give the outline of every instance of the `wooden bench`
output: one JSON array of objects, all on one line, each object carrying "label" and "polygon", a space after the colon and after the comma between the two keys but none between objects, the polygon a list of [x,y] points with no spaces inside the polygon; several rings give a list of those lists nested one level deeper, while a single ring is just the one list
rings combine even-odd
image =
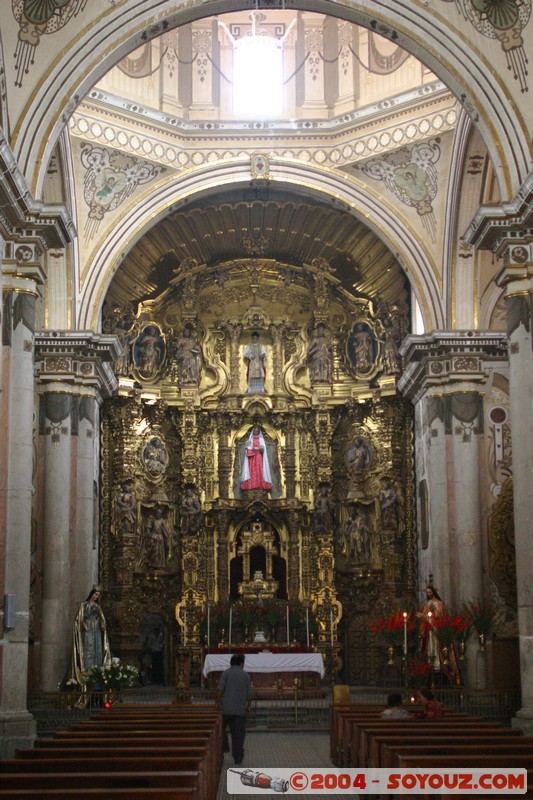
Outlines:
[{"label": "wooden bench", "polygon": [[[367,767],[368,761],[370,740],[372,736],[395,731],[404,731],[408,734],[416,736],[430,735],[437,732],[435,721],[420,720],[406,721],[389,721],[365,723],[354,726],[350,742],[351,746],[349,754],[350,762],[344,766],[351,767]],[[502,730],[502,726],[492,723],[469,720],[459,722],[438,720],[438,734],[444,736],[474,734],[493,731]]]},{"label": "wooden bench", "polygon": [[430,743],[441,743],[444,747],[458,744],[502,742],[509,742],[509,747],[512,748],[514,740],[522,738],[522,731],[515,729],[509,729],[500,731],[493,731],[489,733],[467,734],[461,733],[457,735],[441,736],[437,733],[430,733],[423,736],[414,735],[410,732],[406,733],[398,732],[370,736],[368,766],[375,768],[388,768],[392,766],[391,755],[397,747],[401,747],[405,745],[422,747]]}]

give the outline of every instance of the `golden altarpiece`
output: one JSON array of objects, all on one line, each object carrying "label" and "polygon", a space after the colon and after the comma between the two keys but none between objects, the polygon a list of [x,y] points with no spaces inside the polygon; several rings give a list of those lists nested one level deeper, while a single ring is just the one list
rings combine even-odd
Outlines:
[{"label": "golden altarpiece", "polygon": [[[105,588],[113,652],[135,664],[145,619],[158,619],[165,641],[166,680],[172,682],[173,650],[185,642],[193,653],[193,674],[199,674],[202,630],[198,621],[208,606],[254,596],[254,580],[262,581],[262,596],[299,601],[311,611],[319,627],[315,646],[324,652],[337,675],[352,683],[377,681],[384,659],[369,630],[369,619],[413,597],[416,567],[413,501],[412,409],[395,391],[401,368],[398,345],[407,332],[407,303],[385,304],[377,297],[355,295],[322,258],[298,267],[264,259],[243,259],[210,266],[183,261],[163,294],[127,308],[107,302],[103,330],[120,336],[124,353],[115,365],[121,392],[104,407],[102,427],[102,529],[101,576]],[[261,440],[260,451],[271,472],[264,486],[245,479],[243,468],[255,430]],[[222,632],[212,626],[211,646]]]}]

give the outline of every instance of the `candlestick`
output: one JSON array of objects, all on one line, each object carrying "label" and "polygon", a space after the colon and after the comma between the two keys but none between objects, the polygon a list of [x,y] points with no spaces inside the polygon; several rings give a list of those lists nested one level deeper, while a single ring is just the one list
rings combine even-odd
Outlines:
[{"label": "candlestick", "polygon": [[211,647],[210,646],[210,606],[208,602],[207,607],[207,648]]},{"label": "candlestick", "polygon": [[404,611],[403,613],[404,633],[404,640],[403,651],[405,659],[407,659],[407,631],[408,613]]},{"label": "candlestick", "polygon": [[231,648],[232,634],[232,607],[230,604],[229,615],[229,628],[228,643]]},{"label": "candlestick", "polygon": [[333,609],[330,609],[330,625],[331,645],[331,646],[333,650],[334,642],[333,619]]},{"label": "candlestick", "polygon": [[306,628],[307,646],[308,651],[310,647],[309,622],[309,609],[307,606],[306,611]]},{"label": "candlestick", "polygon": [[289,616],[289,604],[287,604],[286,615],[287,635],[287,645],[290,646],[290,637]]},{"label": "candlestick", "polygon": [[183,643],[185,647],[187,643],[187,611],[185,608],[183,616]]}]

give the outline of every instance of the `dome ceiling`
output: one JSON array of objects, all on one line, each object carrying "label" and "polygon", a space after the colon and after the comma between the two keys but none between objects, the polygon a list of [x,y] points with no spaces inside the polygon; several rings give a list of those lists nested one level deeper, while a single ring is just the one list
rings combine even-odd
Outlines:
[{"label": "dome ceiling", "polygon": [[366,226],[345,210],[288,192],[276,190],[265,182],[243,189],[222,193],[187,204],[154,225],[132,248],[125,257],[111,284],[106,302],[122,304],[155,298],[165,290],[179,265],[188,258],[211,267],[234,259],[257,258],[273,259],[291,265],[311,264],[315,258],[322,258],[329,262],[345,290],[355,295],[396,304],[408,302],[408,282],[397,260],[383,242]]}]

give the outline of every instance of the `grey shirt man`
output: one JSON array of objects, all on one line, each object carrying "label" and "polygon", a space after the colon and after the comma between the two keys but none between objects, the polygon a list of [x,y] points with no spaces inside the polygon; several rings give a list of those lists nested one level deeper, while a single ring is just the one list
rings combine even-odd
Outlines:
[{"label": "grey shirt man", "polygon": [[224,715],[230,715],[245,716],[248,705],[252,698],[251,680],[247,672],[240,666],[235,665],[230,667],[222,673],[219,681],[218,688],[222,693],[221,706],[221,710]]}]

